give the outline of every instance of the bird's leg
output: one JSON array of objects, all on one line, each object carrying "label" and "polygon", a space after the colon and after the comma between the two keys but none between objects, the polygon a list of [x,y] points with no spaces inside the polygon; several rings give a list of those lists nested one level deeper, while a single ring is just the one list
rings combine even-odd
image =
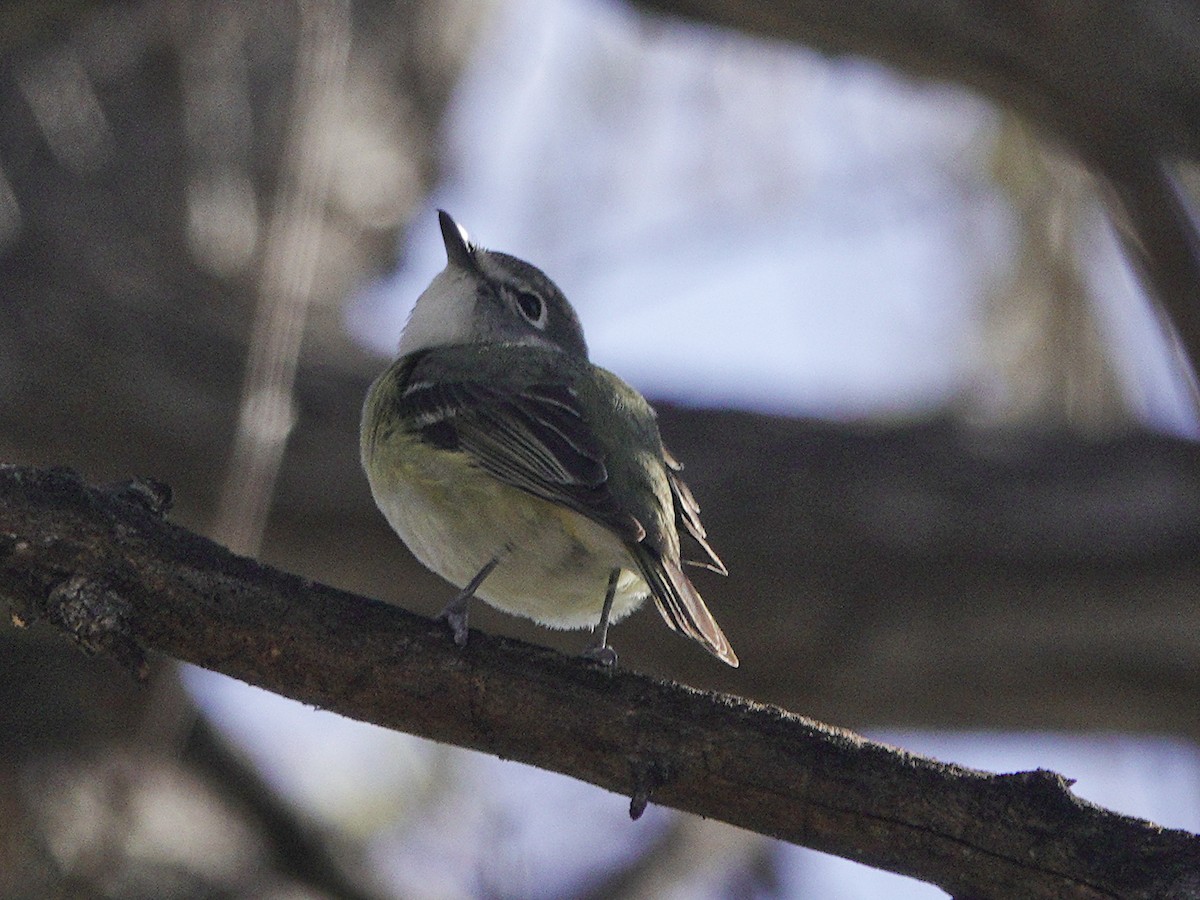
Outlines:
[{"label": "bird's leg", "polygon": [[584,650],[583,656],[606,667],[614,667],[617,660],[616,651],[607,645],[607,635],[612,606],[614,600],[620,569],[616,568],[610,572],[605,598],[596,632],[596,640]]},{"label": "bird's leg", "polygon": [[485,564],[482,568],[461,591],[452,598],[437,616],[438,620],[446,622],[450,628],[456,646],[465,647],[468,637],[468,611],[470,602],[475,592],[497,565],[500,557],[495,557]]}]

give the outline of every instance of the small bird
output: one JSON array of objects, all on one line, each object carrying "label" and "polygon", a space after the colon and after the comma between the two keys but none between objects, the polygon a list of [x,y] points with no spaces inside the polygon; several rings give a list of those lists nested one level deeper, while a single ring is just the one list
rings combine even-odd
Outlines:
[{"label": "small bird", "polygon": [[681,467],[663,447],[653,410],[641,394],[613,374],[591,363],[579,319],[563,294],[541,270],[517,258],[478,247],[446,212],[438,212],[448,263],[419,298],[401,335],[398,359],[374,381],[365,399],[361,426],[361,458],[375,501],[389,523],[421,563],[460,589],[440,615],[461,647],[467,642],[469,602],[476,596],[498,609],[558,629],[592,628],[595,638],[583,655],[604,665],[615,665],[617,655],[607,643],[608,627],[631,613],[650,595],[668,626],[694,639],[729,666],[739,665],[732,647],[682,568],[681,534],[697,558],[685,561],[727,575],[727,570],[709,544],[694,497],[679,476]]}]

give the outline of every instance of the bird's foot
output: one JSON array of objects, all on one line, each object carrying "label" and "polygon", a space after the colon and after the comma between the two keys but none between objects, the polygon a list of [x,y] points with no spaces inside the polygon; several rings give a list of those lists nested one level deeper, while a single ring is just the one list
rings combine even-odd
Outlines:
[{"label": "bird's foot", "polygon": [[466,646],[469,632],[467,603],[462,602],[461,597],[456,597],[436,616],[437,620],[443,622],[449,627],[455,644],[460,648]]},{"label": "bird's foot", "polygon": [[582,657],[606,670],[614,670],[617,663],[618,655],[612,647],[605,644],[591,645],[583,651]]}]

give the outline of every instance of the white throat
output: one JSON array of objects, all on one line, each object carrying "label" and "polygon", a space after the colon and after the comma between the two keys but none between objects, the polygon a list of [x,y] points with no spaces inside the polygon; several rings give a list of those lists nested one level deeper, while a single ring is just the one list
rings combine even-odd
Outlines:
[{"label": "white throat", "polygon": [[417,300],[401,335],[398,350],[400,356],[434,347],[469,343],[473,336],[473,323],[475,283],[470,275],[452,266],[447,266],[433,280]]}]

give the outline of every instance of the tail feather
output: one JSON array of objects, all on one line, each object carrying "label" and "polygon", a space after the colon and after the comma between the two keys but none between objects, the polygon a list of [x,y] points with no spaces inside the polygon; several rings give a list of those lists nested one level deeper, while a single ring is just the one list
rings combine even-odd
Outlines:
[{"label": "tail feather", "polygon": [[706,606],[700,595],[677,563],[661,558],[658,554],[643,546],[638,554],[641,571],[655,598],[658,610],[669,627],[697,641],[715,656],[732,667],[738,667],[739,661],[728,640]]}]

